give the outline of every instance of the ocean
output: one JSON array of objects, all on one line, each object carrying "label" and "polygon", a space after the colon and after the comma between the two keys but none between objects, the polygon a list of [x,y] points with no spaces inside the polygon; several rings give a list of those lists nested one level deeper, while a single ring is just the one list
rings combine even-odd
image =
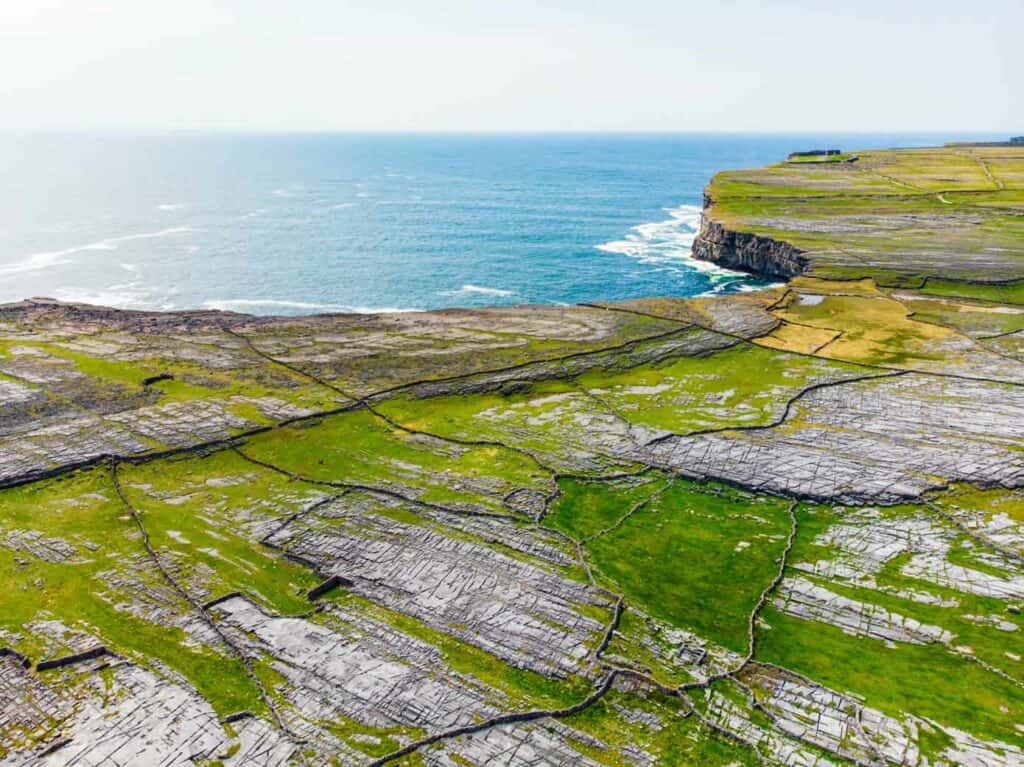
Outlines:
[{"label": "ocean", "polygon": [[131,309],[221,309],[260,314],[390,311],[524,303],[560,304],[650,296],[689,296],[756,289],[765,283],[691,259],[689,250],[699,222],[702,190],[715,171],[771,163],[798,149],[909,146],[992,137],[951,133],[923,135],[183,135],[0,135],[0,303],[37,295]]}]

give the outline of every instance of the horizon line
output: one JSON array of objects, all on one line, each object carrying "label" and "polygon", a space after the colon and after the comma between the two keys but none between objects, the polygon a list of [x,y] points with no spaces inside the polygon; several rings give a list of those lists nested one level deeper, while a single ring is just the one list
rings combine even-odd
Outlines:
[{"label": "horizon line", "polygon": [[884,136],[956,137],[1010,138],[1024,133],[1024,126],[1018,131],[955,128],[945,129],[814,129],[728,130],[628,130],[606,129],[567,130],[551,129],[438,129],[434,130],[374,129],[191,128],[97,127],[71,128],[42,127],[36,128],[18,128],[0,126],[0,137],[90,136],[95,137],[168,137],[193,138],[223,136],[256,137],[318,136],[383,137],[682,137],[749,137]]}]

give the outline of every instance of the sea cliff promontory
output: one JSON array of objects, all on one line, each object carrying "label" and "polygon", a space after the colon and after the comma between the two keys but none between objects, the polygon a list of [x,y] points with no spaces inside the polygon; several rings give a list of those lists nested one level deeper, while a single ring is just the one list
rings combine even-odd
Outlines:
[{"label": "sea cliff promontory", "polygon": [[869,278],[884,286],[918,286],[930,279],[949,279],[972,283],[1002,283],[1020,280],[1024,253],[1021,218],[1024,207],[1021,149],[1008,144],[979,144],[933,148],[855,152],[856,162],[786,162],[760,169],[719,172],[705,191],[703,224],[694,249],[696,257],[784,279],[803,273],[826,279]]},{"label": "sea cliff promontory", "polygon": [[909,765],[1021,765],[1024,757],[1024,148],[966,146],[855,153],[856,162],[800,162],[720,174],[712,180],[695,256],[785,281],[772,289],[727,296],[395,314],[259,317],[223,312],[130,312],[36,298],[0,309],[0,765],[509,765]]}]

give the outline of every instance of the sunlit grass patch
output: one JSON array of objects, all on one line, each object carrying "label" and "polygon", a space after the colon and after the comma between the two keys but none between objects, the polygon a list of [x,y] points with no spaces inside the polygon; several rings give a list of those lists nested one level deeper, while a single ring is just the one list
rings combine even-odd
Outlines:
[{"label": "sunlit grass patch", "polygon": [[917,321],[910,317],[910,312],[901,302],[888,298],[829,295],[814,303],[795,300],[776,312],[784,320],[825,330],[842,332],[827,347],[823,354],[827,357],[861,363],[892,365],[913,365],[915,361],[943,359],[944,355],[936,348],[937,344],[957,337],[956,331],[929,323]]},{"label": "sunlit grass patch", "polygon": [[303,425],[281,429],[252,438],[244,447],[245,453],[306,478],[322,481],[361,484],[372,487],[405,489],[420,500],[435,503],[471,504],[497,511],[507,511],[502,502],[505,495],[518,488],[534,488],[545,493],[550,487],[549,475],[523,454],[493,445],[462,445],[395,428],[365,409],[326,418],[314,425]]},{"label": "sunlit grass patch", "polygon": [[568,380],[549,380],[538,382],[514,382],[503,391],[420,400],[396,398],[383,403],[380,409],[402,424],[439,435],[461,439],[493,441],[518,447],[541,459],[546,466],[566,472],[598,474],[635,468],[637,464],[611,455],[612,448],[601,449],[600,440],[617,440],[619,444],[631,445],[625,425],[599,401]]},{"label": "sunlit grass patch", "polygon": [[[136,526],[115,495],[107,470],[98,469],[63,479],[0,492],[3,530],[32,530],[71,544],[76,554],[64,561],[48,561],[24,552],[0,547],[0,574],[6,587],[0,591],[0,626],[7,635],[21,637],[14,647],[36,661],[45,653],[67,652],[25,626],[37,620],[56,620],[92,635],[111,650],[145,665],[156,660],[184,676],[221,716],[239,710],[263,711],[259,694],[238,659],[195,642],[180,628],[155,619],[149,620],[123,608],[134,601],[134,591],[123,591],[119,583],[124,576],[146,588],[167,590],[161,575],[146,557]],[[166,606],[172,615],[190,615],[193,608],[184,600],[172,597]]]},{"label": "sunlit grass patch", "polygon": [[[690,629],[711,640],[738,652],[746,648],[747,622],[756,601],[777,570],[776,558],[782,552],[789,529],[787,513],[788,500],[755,496],[718,485],[702,486],[681,480],[637,510],[617,528],[584,544],[593,566],[626,595],[627,603],[635,602],[648,613],[680,627]],[[630,509],[622,504],[594,502],[588,493],[568,493],[555,513],[560,521],[588,516],[578,511],[560,508],[585,503],[595,506],[604,519],[611,518],[610,508],[616,505],[622,514]],[[592,530],[595,525],[587,521],[585,529]]]},{"label": "sunlit grass patch", "polygon": [[615,375],[592,373],[580,377],[579,382],[633,422],[653,428],[682,433],[695,430],[728,426],[754,426],[769,423],[779,417],[788,399],[815,382],[856,375],[857,369],[844,364],[795,356],[741,344],[703,357],[681,358],[664,363],[639,367]]},{"label": "sunlit grass patch", "polygon": [[1006,304],[1024,305],[1024,280],[1019,280],[1007,283],[976,283],[933,278],[927,280],[919,292],[931,295],[961,297]]},{"label": "sunlit grass patch", "polygon": [[979,737],[1024,745],[1024,736],[1014,728],[1024,715],[1024,693],[1015,685],[938,645],[901,644],[891,647],[876,639],[850,636],[837,627],[784,615],[769,607],[763,616],[767,626],[759,632],[758,658],[792,669],[836,690],[863,696],[866,704],[898,718],[908,711],[969,732]]},{"label": "sunlit grass patch", "polygon": [[121,468],[118,475],[127,497],[141,512],[153,546],[181,565],[183,574],[195,588],[202,588],[209,599],[241,590],[278,613],[302,612],[310,608],[305,595],[320,579],[311,570],[285,559],[280,553],[260,543],[261,530],[315,502],[323,494],[288,482],[285,477],[251,465],[232,452],[221,452],[208,457]]}]

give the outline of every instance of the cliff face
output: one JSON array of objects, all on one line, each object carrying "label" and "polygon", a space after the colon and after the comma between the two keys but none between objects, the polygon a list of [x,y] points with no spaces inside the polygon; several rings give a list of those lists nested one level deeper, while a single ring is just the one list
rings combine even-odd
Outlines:
[{"label": "cliff face", "polygon": [[803,273],[809,262],[801,250],[788,243],[753,234],[731,231],[712,218],[709,212],[713,202],[706,194],[700,230],[693,244],[693,254],[695,258],[712,262],[724,267],[748,272],[771,279],[787,279]]}]

